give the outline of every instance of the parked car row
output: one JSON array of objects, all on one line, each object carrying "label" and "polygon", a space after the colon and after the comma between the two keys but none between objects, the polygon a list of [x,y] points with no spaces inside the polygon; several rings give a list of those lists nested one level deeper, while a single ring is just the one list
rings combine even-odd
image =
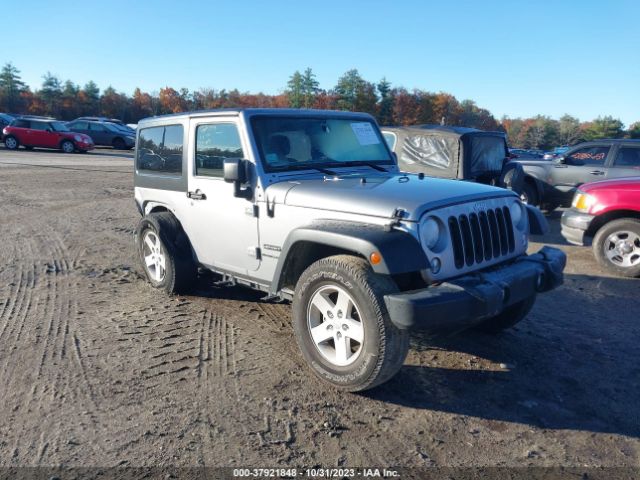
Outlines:
[{"label": "parked car row", "polygon": [[545,153],[541,150],[533,149],[526,149],[510,148],[509,153],[511,158],[514,159],[520,158],[521,159],[542,159]]},{"label": "parked car row", "polygon": [[76,151],[87,151],[94,148],[94,142],[90,136],[71,131],[64,122],[45,117],[33,117],[23,116],[15,119],[3,129],[3,139],[6,149],[15,150],[22,146],[29,150],[35,147],[44,148],[59,149],[66,153],[72,153]]},{"label": "parked car row", "polygon": [[59,149],[66,153],[71,153],[75,151],[86,152],[97,146],[108,146],[118,149],[132,149],[135,145],[135,130],[118,120],[101,117],[82,117],[70,122],[63,122],[50,117],[23,115],[15,117],[7,114],[0,114],[1,138],[7,149],[15,150],[22,146],[27,149],[40,148]]}]

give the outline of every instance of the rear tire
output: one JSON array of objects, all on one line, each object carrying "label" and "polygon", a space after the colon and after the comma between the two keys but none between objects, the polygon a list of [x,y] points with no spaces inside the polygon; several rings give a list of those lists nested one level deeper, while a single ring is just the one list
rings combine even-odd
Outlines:
[{"label": "rear tire", "polygon": [[409,346],[409,332],[395,327],[391,321],[384,302],[384,295],[397,292],[398,288],[390,277],[376,274],[365,259],[348,255],[338,255],[319,260],[305,270],[297,283],[292,306],[293,328],[297,342],[306,361],[316,375],[337,388],[348,391],[360,391],[372,388],[385,382],[395,375],[401,367],[407,354]]},{"label": "rear tire", "polygon": [[170,294],[187,292],[191,289],[197,277],[197,267],[193,259],[190,244],[187,237],[176,218],[170,212],[158,212],[144,216],[140,221],[136,230],[135,237],[138,253],[142,268],[149,281],[154,288],[161,289]]},{"label": "rear tire", "polygon": [[592,244],[594,255],[600,265],[612,273],[626,277],[640,277],[640,220],[633,218],[623,218],[608,222],[597,231]]},{"label": "rear tire", "polygon": [[5,148],[6,148],[10,150],[17,150],[19,147],[19,143],[17,139],[15,137],[11,136],[7,136],[4,140]]},{"label": "rear tire", "polygon": [[478,330],[487,333],[499,333],[517,324],[527,316],[535,303],[536,297],[535,294],[530,297],[506,308],[503,312],[495,316],[485,320],[474,328]]}]

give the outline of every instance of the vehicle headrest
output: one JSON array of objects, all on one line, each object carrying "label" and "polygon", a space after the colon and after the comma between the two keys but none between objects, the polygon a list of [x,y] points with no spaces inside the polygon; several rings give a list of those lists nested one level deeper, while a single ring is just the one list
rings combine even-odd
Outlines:
[{"label": "vehicle headrest", "polygon": [[273,135],[269,138],[268,147],[269,153],[274,153],[280,156],[287,156],[290,152],[290,142],[287,136],[278,134]]}]

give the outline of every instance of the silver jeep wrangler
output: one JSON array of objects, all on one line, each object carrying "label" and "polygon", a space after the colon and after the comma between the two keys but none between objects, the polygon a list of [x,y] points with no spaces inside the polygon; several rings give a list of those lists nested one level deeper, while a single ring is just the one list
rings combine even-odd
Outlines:
[{"label": "silver jeep wrangler", "polygon": [[449,333],[475,326],[494,333],[521,321],[532,308],[537,294],[559,286],[567,257],[559,250],[546,247],[535,255],[526,255],[529,232],[544,233],[547,223],[536,208],[524,206],[513,192],[480,184],[434,178],[399,172],[396,160],[370,114],[303,110],[244,109],[195,112],[144,119],[138,125],[135,171],[135,200],[142,217],[136,231],[136,247],[150,284],[169,293],[188,291],[201,268],[220,274],[225,284],[242,284],[265,292],[265,299],[291,300],[293,330],[304,359],[320,378],[350,392],[371,388],[390,379],[401,367],[408,351],[410,329],[421,329],[434,334]]}]

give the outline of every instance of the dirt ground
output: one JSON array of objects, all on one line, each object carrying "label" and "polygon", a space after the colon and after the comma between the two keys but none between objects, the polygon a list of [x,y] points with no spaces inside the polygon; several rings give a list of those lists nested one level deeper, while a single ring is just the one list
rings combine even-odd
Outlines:
[{"label": "dirt ground", "polygon": [[36,152],[0,152],[0,466],[258,466],[640,466],[640,328],[638,280],[614,278],[598,269],[589,249],[567,246],[559,234],[559,214],[551,218],[553,232],[542,240],[565,250],[569,256],[565,286],[539,298],[530,316],[513,330],[494,336],[469,332],[437,342],[415,334],[405,366],[391,382],[363,394],[340,393],[319,382],[304,364],[291,333],[289,305],[261,303],[260,295],[244,288],[213,288],[211,278],[202,279],[194,296],[170,297],[154,290],[143,280],[134,253],[132,234],[139,218],[133,202],[131,154],[103,150],[87,155]]}]

